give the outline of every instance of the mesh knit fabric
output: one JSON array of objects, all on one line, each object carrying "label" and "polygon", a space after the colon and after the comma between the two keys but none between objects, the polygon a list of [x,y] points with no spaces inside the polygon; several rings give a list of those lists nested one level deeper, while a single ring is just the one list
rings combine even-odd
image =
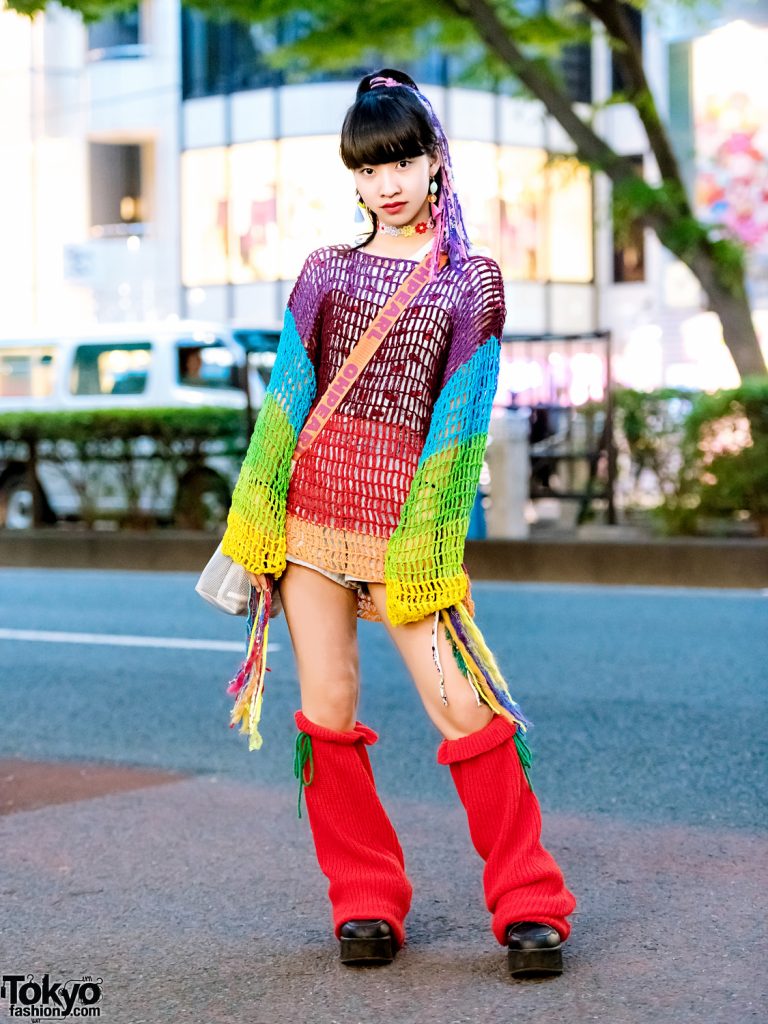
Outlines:
[{"label": "mesh knit fabric", "polygon": [[[488,426],[498,373],[501,334],[505,317],[503,282],[497,263],[487,256],[471,256],[460,269],[448,264],[405,310],[290,477],[290,460],[301,428],[361,334],[414,267],[413,260],[367,254],[345,245],[318,249],[308,257],[289,298],[276,361],[234,493],[221,550],[254,573],[283,574],[286,552],[324,568],[387,584],[387,610],[393,625],[416,620],[462,600],[473,611],[463,559],[464,544],[487,441]],[[362,590],[358,598],[359,617],[380,620],[370,599]]]}]

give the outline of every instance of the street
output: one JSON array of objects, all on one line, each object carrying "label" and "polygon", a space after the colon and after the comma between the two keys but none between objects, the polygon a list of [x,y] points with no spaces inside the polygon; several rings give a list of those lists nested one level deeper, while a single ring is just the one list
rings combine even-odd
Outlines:
[{"label": "street", "polygon": [[[476,617],[516,697],[532,721],[533,783],[544,812],[544,843],[556,856],[578,901],[561,979],[512,983],[482,899],[482,863],[473,849],[449,772],[434,761],[440,737],[431,725],[381,624],[359,622],[363,685],[359,718],[381,734],[370,755],[382,799],[398,831],[415,892],[404,948],[390,967],[356,970],[339,965],[323,878],[315,862],[306,811],[297,819],[293,755],[298,688],[285,616],[272,620],[261,751],[248,752],[246,739],[229,727],[230,696],[224,691],[243,654],[244,621],[219,613],[196,596],[194,574],[0,568],[0,793],[6,802],[0,821],[0,961],[4,972],[102,977],[102,1019],[110,1024],[159,1024],[166,1021],[333,1024],[375,1020],[472,1024],[481,1021],[637,1023],[663,1017],[678,1024],[768,1020],[764,899],[768,863],[766,667],[768,663],[768,595],[760,592],[473,582]],[[41,786],[24,787],[22,806],[13,806],[15,760],[60,763]],[[67,767],[82,764],[115,768],[89,792],[68,789]]]}]

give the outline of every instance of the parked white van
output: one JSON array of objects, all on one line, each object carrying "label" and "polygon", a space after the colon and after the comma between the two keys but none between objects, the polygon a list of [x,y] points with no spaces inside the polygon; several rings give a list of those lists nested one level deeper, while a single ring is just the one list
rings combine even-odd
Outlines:
[{"label": "parked white van", "polygon": [[[114,408],[173,407],[208,405],[246,408],[245,371],[246,359],[243,346],[237,343],[230,329],[220,324],[192,321],[167,321],[158,323],[129,323],[94,325],[77,332],[17,335],[0,338],[0,411]],[[251,402],[258,410],[265,390],[259,374],[250,374]]]},{"label": "parked white van", "polygon": [[[228,327],[214,323],[181,320],[156,323],[128,323],[92,325],[82,330],[57,333],[20,334],[0,339],[0,412],[215,406],[245,410],[250,402],[253,415],[259,410],[266,391],[264,381],[256,366],[249,367],[246,352]],[[8,455],[0,461],[0,526],[23,528],[32,525],[32,488],[26,466]],[[41,460],[36,473],[49,523],[61,518],[78,519],[79,498],[60,471]],[[231,490],[237,469],[236,460],[229,458],[206,462],[206,478],[221,504]],[[170,516],[179,496],[165,490],[158,512]],[[120,495],[114,487],[105,512],[119,511]],[[174,491],[191,482],[177,481]],[[201,487],[198,471],[197,490]]]}]

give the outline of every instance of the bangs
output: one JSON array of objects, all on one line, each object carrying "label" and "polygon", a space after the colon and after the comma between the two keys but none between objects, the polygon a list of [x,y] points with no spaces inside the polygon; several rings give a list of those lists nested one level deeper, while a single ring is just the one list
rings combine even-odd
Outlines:
[{"label": "bangs", "polygon": [[376,165],[419,156],[429,150],[435,142],[425,118],[421,118],[410,104],[393,95],[377,96],[368,93],[349,110],[342,126],[340,146],[341,159],[348,169],[355,170],[365,165]]}]

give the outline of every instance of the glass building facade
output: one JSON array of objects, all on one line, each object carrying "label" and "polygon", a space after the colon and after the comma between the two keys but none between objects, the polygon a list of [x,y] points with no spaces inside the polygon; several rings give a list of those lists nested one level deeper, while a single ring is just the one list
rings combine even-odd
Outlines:
[{"label": "glass building facade", "polygon": [[[213,21],[198,10],[182,8],[182,83],[184,100],[226,94],[242,90],[312,82],[349,81],[366,74],[372,65],[384,63],[384,55],[373,55],[373,63],[336,71],[274,70],[269,65],[265,56],[277,47],[291,43],[304,29],[300,16],[280,17],[268,22],[250,25],[237,21]],[[427,85],[446,85],[450,74],[456,75],[466,63],[466,59],[450,58],[430,48],[419,61],[402,62],[398,65],[418,82]]]},{"label": "glass building facade", "polygon": [[[266,56],[276,48],[294,41],[305,29],[300,15],[278,17],[268,22],[249,25],[237,20],[212,20],[198,10],[184,7],[181,14],[182,87],[184,100],[245,90],[307,82],[349,81],[361,77],[376,66],[389,66],[389,61],[385,54],[372,51],[366,64],[332,71],[275,70],[269,66]],[[471,74],[472,87],[513,94],[520,89],[509,81],[500,84],[487,69],[484,47],[468,41],[460,53],[448,53],[431,44],[429,32],[425,29],[422,55],[416,60],[398,60],[398,66],[420,84],[445,87],[462,84],[466,75]],[[573,101],[589,103],[592,97],[591,78],[592,72],[591,47],[585,43],[564,47],[559,63],[561,76]],[[528,6],[537,10],[546,6],[535,0]]]},{"label": "glass building facade", "polygon": [[[188,288],[294,279],[308,251],[325,244],[354,240],[368,226],[355,221],[354,186],[338,155],[338,134],[296,135],[281,128],[284,137],[189,148],[182,153],[182,284]],[[465,123],[450,141],[456,177],[470,237],[497,257],[507,280],[588,284],[594,279],[592,182],[589,171],[570,158],[554,157],[539,146],[516,146],[472,139],[472,125]],[[384,54],[369,53],[366,65],[330,72],[275,71],[268,66],[267,56],[275,47],[292,41],[306,29],[300,16],[281,17],[256,25],[210,19],[200,12],[184,7],[181,17],[182,87],[185,101],[308,83],[353,82],[374,67],[388,64]],[[500,97],[516,93],[516,88],[483,73],[483,48],[470,42],[458,55],[425,44],[421,59],[397,63],[421,85],[447,89],[461,84],[469,73],[474,87]],[[592,52],[586,43],[565,47],[560,62],[561,77],[574,101],[591,101]],[[530,13],[539,13],[560,0],[529,0]]]},{"label": "glass building facade", "polygon": [[[182,156],[182,278],[186,288],[296,278],[309,251],[322,245],[354,240],[361,229],[366,234],[368,221],[356,225],[351,176],[339,161],[337,136],[317,135],[186,150]],[[458,139],[450,142],[454,171],[469,234],[476,245],[486,247],[498,259],[505,279],[535,282],[589,283],[593,279],[591,175],[587,169],[568,156],[549,162],[545,150]]]}]

